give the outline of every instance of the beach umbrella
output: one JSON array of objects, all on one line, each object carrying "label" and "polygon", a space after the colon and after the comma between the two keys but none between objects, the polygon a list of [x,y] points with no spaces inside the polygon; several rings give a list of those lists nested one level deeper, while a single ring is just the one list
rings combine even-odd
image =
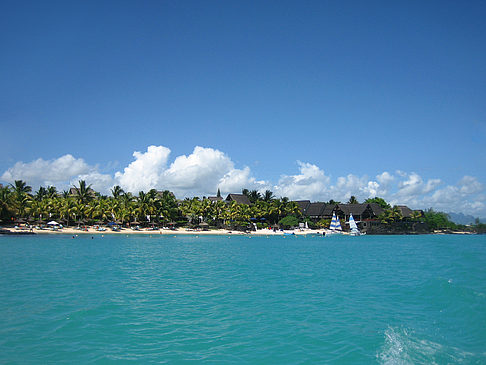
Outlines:
[{"label": "beach umbrella", "polygon": [[59,223],[55,221],[51,221],[46,224],[48,225],[59,225]]}]

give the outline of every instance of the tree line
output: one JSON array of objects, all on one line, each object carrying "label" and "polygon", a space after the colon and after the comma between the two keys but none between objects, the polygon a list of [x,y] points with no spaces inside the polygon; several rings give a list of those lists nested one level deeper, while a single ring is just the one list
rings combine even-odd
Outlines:
[{"label": "tree line", "polygon": [[61,220],[65,225],[98,224],[113,222],[122,225],[130,224],[191,225],[195,226],[206,222],[209,226],[244,227],[253,222],[260,227],[276,224],[284,217],[290,215],[300,216],[300,212],[296,203],[292,202],[287,198],[276,198],[270,190],[263,194],[253,191],[243,190],[253,204],[249,205],[222,201],[212,201],[205,197],[196,197],[177,200],[174,194],[168,190],[160,191],[152,189],[147,192],[140,191],[137,196],[125,191],[119,186],[112,187],[110,197],[95,192],[83,179],[69,191],[58,192],[54,186],[41,187],[34,194],[25,181],[17,180],[13,184],[0,188],[0,219],[4,222],[26,221],[35,224],[42,224],[49,220]]},{"label": "tree line", "polygon": [[[196,197],[177,200],[174,194],[168,190],[160,191],[152,189],[147,192],[140,191],[137,196],[125,191],[119,186],[112,187],[110,197],[96,192],[83,179],[69,191],[59,192],[54,186],[40,187],[34,194],[31,187],[23,180],[16,180],[14,183],[0,188],[0,220],[5,223],[23,220],[30,223],[41,224],[49,220],[60,220],[66,225],[72,225],[114,222],[121,225],[132,224],[156,224],[189,225],[196,226],[202,223],[218,227],[245,227],[254,222],[260,228],[278,224],[287,227],[295,226],[302,222],[307,222],[310,228],[328,228],[329,219],[316,222],[302,216],[297,204],[285,197],[277,199],[269,189],[263,193],[253,190],[243,189],[242,193],[248,197],[251,205],[241,204],[219,200],[213,201],[205,197]],[[431,208],[423,212],[414,212],[408,219],[425,222],[431,230],[437,229],[486,231],[484,224],[477,222],[473,228],[456,224],[450,220],[446,213],[436,212]],[[383,212],[377,219],[384,224],[393,224],[404,220],[400,209],[387,203],[383,198],[376,197],[364,200],[364,203],[375,203],[383,207]],[[356,198],[352,195],[346,204],[360,204]],[[327,204],[339,204],[342,202],[331,200]],[[222,197],[218,188],[217,196]]]}]

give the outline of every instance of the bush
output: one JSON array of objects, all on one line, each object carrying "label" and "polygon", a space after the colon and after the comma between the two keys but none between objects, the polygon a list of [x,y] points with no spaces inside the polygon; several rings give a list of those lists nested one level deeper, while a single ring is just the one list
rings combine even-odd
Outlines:
[{"label": "bush", "polygon": [[292,215],[290,215],[283,218],[279,221],[280,226],[285,229],[286,227],[287,229],[290,228],[295,227],[299,225],[299,219]]}]

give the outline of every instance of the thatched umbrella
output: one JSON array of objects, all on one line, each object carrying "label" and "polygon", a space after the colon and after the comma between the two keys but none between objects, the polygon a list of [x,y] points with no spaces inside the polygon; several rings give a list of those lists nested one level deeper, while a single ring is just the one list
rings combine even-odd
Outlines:
[{"label": "thatched umbrella", "polygon": [[209,224],[205,222],[203,222],[198,225],[204,230],[208,230],[209,226]]}]

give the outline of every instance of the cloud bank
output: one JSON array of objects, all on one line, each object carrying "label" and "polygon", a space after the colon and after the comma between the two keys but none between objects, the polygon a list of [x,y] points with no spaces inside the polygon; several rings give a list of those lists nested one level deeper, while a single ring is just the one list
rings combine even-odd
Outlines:
[{"label": "cloud bank", "polygon": [[223,194],[234,192],[241,192],[241,188],[255,189],[261,191],[268,189],[273,191],[276,196],[286,196],[293,200],[306,199],[314,201],[326,201],[330,199],[346,202],[352,194],[360,201],[372,197],[379,196],[393,204],[404,204],[416,209],[432,207],[437,210],[459,212],[486,217],[486,197],[484,185],[472,176],[465,176],[455,184],[449,185],[438,179],[425,179],[415,172],[385,171],[373,177],[350,174],[333,179],[319,166],[305,162],[297,161],[298,171],[293,175],[281,175],[276,183],[256,179],[248,166],[237,168],[229,156],[223,152],[215,149],[197,146],[190,154],[177,156],[171,161],[169,148],[162,146],[149,146],[145,152],[137,151],[133,153],[133,161],[120,171],[110,174],[100,172],[98,166],[89,165],[81,158],[76,158],[68,154],[52,160],[38,159],[28,163],[18,162],[4,172],[0,178],[4,182],[11,183],[15,180],[25,180],[33,187],[54,185],[60,190],[66,189],[84,179],[96,190],[107,195],[114,185],[120,185],[124,190],[136,193],[154,188],[173,191],[177,197],[215,195],[218,187]]}]

